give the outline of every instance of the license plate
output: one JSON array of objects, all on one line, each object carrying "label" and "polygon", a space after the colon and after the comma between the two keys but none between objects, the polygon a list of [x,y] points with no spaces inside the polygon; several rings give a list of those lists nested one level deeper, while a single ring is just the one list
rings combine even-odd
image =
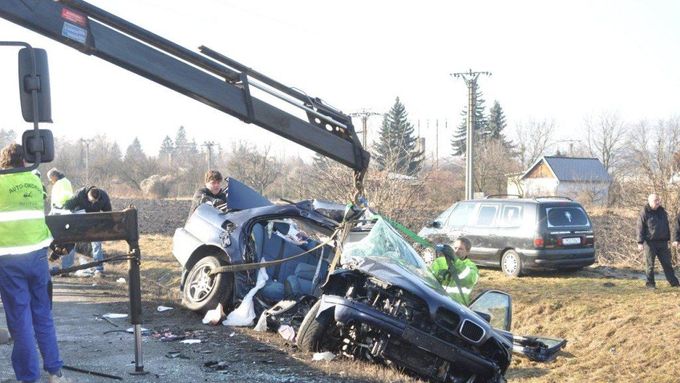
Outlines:
[{"label": "license plate", "polygon": [[581,243],[581,238],[579,237],[573,237],[571,238],[563,238],[562,240],[562,244],[565,245],[577,245]]}]

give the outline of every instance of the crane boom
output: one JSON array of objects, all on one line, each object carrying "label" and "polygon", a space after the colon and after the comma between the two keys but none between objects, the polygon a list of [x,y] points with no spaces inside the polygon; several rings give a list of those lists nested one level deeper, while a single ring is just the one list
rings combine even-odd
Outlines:
[{"label": "crane boom", "polygon": [[[10,21],[90,55],[98,57],[240,119],[245,122],[254,124],[350,167],[362,178],[368,166],[370,155],[363,148],[356,134],[350,117],[325,103],[321,99],[309,96],[298,90],[286,86],[207,47],[200,47],[200,54],[182,47],[164,38],[81,0],[1,0],[0,5],[0,16]],[[300,118],[269,103],[251,95],[251,86],[281,99],[298,108],[306,115],[306,119]]]}]

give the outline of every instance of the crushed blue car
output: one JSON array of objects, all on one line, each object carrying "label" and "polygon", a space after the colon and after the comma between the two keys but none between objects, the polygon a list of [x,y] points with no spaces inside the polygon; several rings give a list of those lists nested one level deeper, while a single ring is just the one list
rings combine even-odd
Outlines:
[{"label": "crushed blue car", "polygon": [[[468,308],[450,299],[417,252],[389,223],[367,210],[353,210],[349,221],[345,205],[312,200],[276,206],[236,180],[228,179],[227,203],[219,208],[208,204],[200,205],[189,218],[184,228],[177,229],[173,241],[173,253],[183,267],[182,288],[184,304],[191,310],[203,312],[223,304],[228,312],[237,307],[257,282],[258,263],[265,262],[267,279],[255,296],[259,309],[264,310],[283,300],[305,301],[308,305],[297,331],[296,344],[307,351],[329,351],[350,357],[395,366],[417,377],[435,382],[503,382],[514,352],[536,360],[551,360],[566,342],[560,339],[514,336],[511,332],[511,297],[497,290],[481,293]],[[241,271],[214,272],[232,266]],[[343,236],[336,235],[341,227],[346,230]]]}]

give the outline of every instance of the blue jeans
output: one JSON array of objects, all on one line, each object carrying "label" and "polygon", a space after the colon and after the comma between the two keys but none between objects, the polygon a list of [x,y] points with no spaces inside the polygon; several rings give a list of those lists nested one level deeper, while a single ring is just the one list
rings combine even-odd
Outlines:
[{"label": "blue jeans", "polygon": [[[104,259],[104,253],[102,247],[102,242],[93,242],[91,243],[92,249],[92,253],[94,262],[95,261],[100,261]],[[103,272],[104,268],[103,264],[102,264],[95,267],[96,270]]]},{"label": "blue jeans", "polygon": [[74,265],[75,255],[76,254],[75,245],[74,247],[68,254],[61,257],[61,268],[64,269],[71,267]]},{"label": "blue jeans", "polygon": [[43,361],[43,369],[52,374],[57,373],[63,365],[59,353],[48,293],[48,284],[50,280],[47,257],[47,248],[28,253],[0,256],[0,294],[4,308],[8,327],[14,342],[11,358],[12,364],[17,380],[27,382],[37,382],[40,378],[39,360],[35,345],[36,339]]}]

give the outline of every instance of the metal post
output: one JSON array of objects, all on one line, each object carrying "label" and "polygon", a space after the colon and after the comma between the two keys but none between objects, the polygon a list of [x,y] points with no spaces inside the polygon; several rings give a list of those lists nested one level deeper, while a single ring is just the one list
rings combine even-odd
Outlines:
[{"label": "metal post", "polygon": [[209,170],[213,169],[212,164],[212,149],[216,144],[215,142],[211,141],[206,141],[205,143],[204,141],[204,146],[206,146],[208,153],[208,170]]},{"label": "metal post", "polygon": [[474,195],[473,183],[474,173],[473,161],[474,155],[474,132],[475,120],[476,102],[475,95],[476,97],[477,80],[480,74],[491,75],[491,72],[473,72],[470,68],[468,72],[452,73],[450,75],[455,78],[463,78],[468,88],[467,124],[466,135],[466,148],[465,152],[466,158],[466,175],[465,196],[466,200],[473,199]]},{"label": "metal post", "polygon": [[85,139],[81,138],[80,141],[84,144],[85,148],[85,184],[86,186],[90,186],[89,177],[89,148],[90,144],[95,140],[91,139]]},{"label": "metal post", "polygon": [[361,112],[355,112],[348,114],[352,117],[360,117],[362,122],[362,144],[365,149],[367,142],[367,135],[368,131],[367,125],[368,117],[373,116],[383,115],[380,113],[372,112],[364,108]]},{"label": "metal post", "polygon": [[439,139],[438,140],[439,128],[438,119],[437,119],[435,124],[436,128],[435,151],[436,153],[435,162],[435,169],[438,170],[438,161],[439,157],[438,153]]}]

